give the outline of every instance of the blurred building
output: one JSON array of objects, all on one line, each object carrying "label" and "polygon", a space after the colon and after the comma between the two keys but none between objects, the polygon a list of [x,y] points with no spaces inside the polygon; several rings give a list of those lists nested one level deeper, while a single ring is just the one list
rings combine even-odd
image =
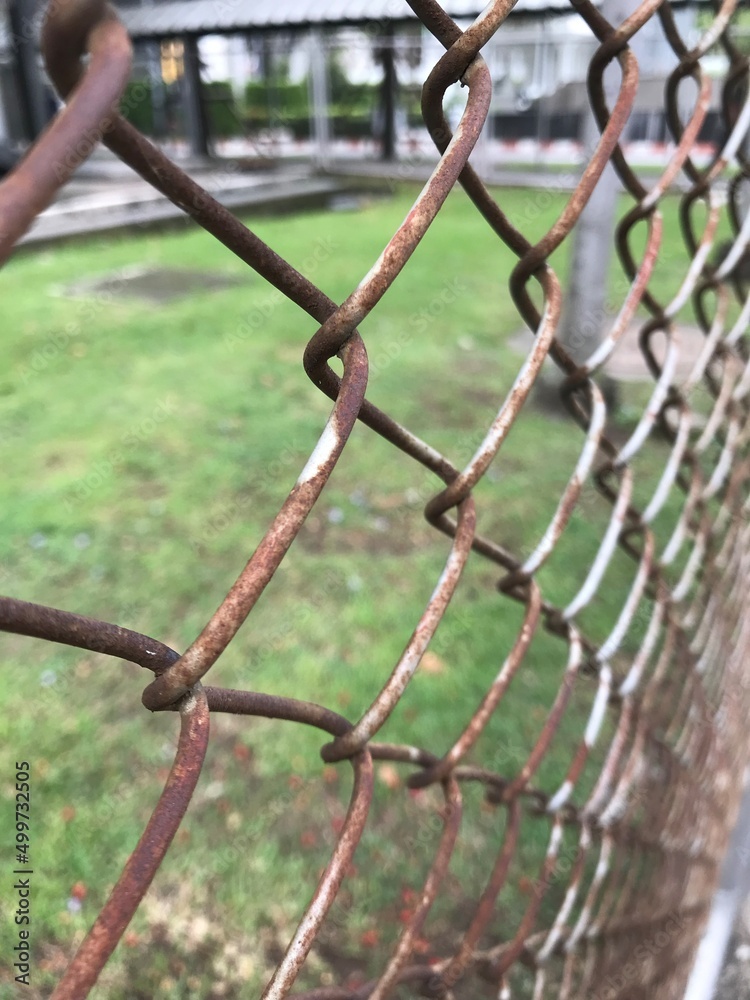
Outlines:
[{"label": "blurred building", "polygon": [[[338,129],[336,82],[342,75],[355,86],[377,88],[377,105],[358,129],[378,133],[385,157],[394,157],[398,128],[417,127],[420,83],[443,52],[439,43],[422,27],[404,0],[260,0],[119,0],[116,5],[136,45],[132,83],[141,85],[127,94],[128,116],[146,132],[160,139],[184,137],[195,154],[209,153],[212,138],[241,133],[247,126],[247,86],[254,81],[269,87],[269,117],[293,130],[301,118],[307,134],[323,145]],[[519,0],[506,24],[484,51],[495,84],[488,131],[495,139],[576,140],[589,109],[584,80],[596,43],[584,22],[570,12],[569,0]],[[44,0],[0,0],[0,148],[15,149],[34,139],[58,106],[43,69],[37,43]],[[632,43],[641,68],[638,108],[630,124],[630,138],[665,140],[664,81],[677,62],[656,18],[652,18]],[[698,37],[698,6],[686,4],[675,9],[678,26],[688,45]],[[468,24],[484,8],[484,0],[449,0],[442,5],[461,24]],[[702,138],[713,138],[717,128],[715,112],[706,124]],[[281,64],[288,80],[281,89],[276,83]],[[722,56],[717,54],[717,76],[723,69]],[[462,103],[458,93],[450,97],[449,102]]]},{"label": "blurred building", "polygon": [[[510,21],[489,48],[487,57],[494,83],[492,111],[494,134],[510,140],[531,138],[543,141],[576,138],[581,134],[582,118],[589,113],[586,77],[590,61],[598,45],[581,19],[573,16],[562,17],[523,25]],[[658,19],[653,17],[639,30],[631,45],[639,64],[639,83],[637,105],[629,121],[628,138],[662,142],[669,137],[664,111],[664,89],[667,78],[678,62],[665,37]],[[677,29],[690,48],[700,37],[699,6],[686,4],[673,9]],[[726,68],[725,58],[718,53],[713,59],[717,83],[701,140],[717,138],[719,101],[718,82]],[[680,93],[688,112],[695,94],[688,86]]]}]

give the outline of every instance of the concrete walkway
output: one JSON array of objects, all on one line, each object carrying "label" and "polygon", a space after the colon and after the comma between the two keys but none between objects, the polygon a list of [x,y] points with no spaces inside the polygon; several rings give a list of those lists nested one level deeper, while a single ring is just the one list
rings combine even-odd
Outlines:
[{"label": "concrete walkway", "polygon": [[[222,204],[234,211],[251,210],[278,212],[325,206],[339,193],[363,191],[388,193],[401,181],[425,182],[434,170],[434,158],[413,157],[390,163],[362,157],[341,157],[329,160],[321,170],[311,162],[281,157],[276,160],[254,154],[222,159],[198,159],[168,148],[175,161]],[[47,210],[40,215],[19,245],[40,245],[92,235],[101,235],[123,230],[142,231],[148,227],[176,224],[186,219],[186,215],[107,150],[101,147],[83,164]],[[494,164],[485,179],[492,185],[569,192],[576,186],[579,168],[518,167]]]},{"label": "concrete walkway", "polygon": [[[552,168],[541,164],[533,166],[520,166],[495,164],[482,166],[477,164],[482,179],[490,186],[530,188],[555,192],[573,192],[580,178],[581,166],[574,164]],[[434,170],[437,160],[427,159],[405,159],[390,163],[380,160],[370,159],[338,158],[326,164],[325,173],[333,176],[376,179],[394,184],[400,181],[412,181],[425,182]],[[659,172],[644,172],[639,177],[645,189],[650,189],[658,180]],[[680,175],[672,186],[675,191],[687,190],[692,186],[686,177]],[[618,178],[617,183],[621,191],[625,189]]]},{"label": "concrete walkway", "polygon": [[[425,182],[434,169],[434,161],[420,157],[389,163],[380,160],[348,157],[331,160],[320,170],[311,163],[282,158],[276,161],[255,155],[230,159],[199,159],[182,155],[175,161],[222,204],[234,211],[257,210],[278,212],[325,206],[337,194],[359,190],[386,193],[401,181]],[[164,226],[185,220],[186,214],[139,177],[133,171],[105,149],[99,149],[79,169],[51,206],[38,217],[30,231],[20,241],[21,245],[37,245],[130,229],[138,231],[154,226]],[[577,183],[578,171],[575,165],[565,169],[525,168],[495,165],[486,179],[492,185],[522,187],[564,192],[572,191]]]},{"label": "concrete walkway", "polygon": [[[124,164],[105,151],[98,152],[83,165],[49,208],[41,214],[19,243],[41,245],[95,234],[99,235],[127,229],[138,231],[151,227],[178,223],[187,219],[187,215]],[[244,169],[234,161],[225,162],[188,160],[179,164],[217,200],[231,210],[260,209],[267,211],[293,210],[324,205],[343,188],[342,182],[335,178],[316,175],[311,167],[301,164],[263,165],[261,169]]]}]

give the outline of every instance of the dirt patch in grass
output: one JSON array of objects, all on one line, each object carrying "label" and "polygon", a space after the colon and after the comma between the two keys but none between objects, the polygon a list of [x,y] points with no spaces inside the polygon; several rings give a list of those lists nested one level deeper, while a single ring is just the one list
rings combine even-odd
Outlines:
[{"label": "dirt patch in grass", "polygon": [[246,283],[248,278],[228,274],[187,268],[159,267],[137,265],[94,279],[89,279],[67,286],[62,294],[75,298],[95,298],[106,301],[112,298],[137,299],[158,305],[187,297],[198,291],[219,291]]}]

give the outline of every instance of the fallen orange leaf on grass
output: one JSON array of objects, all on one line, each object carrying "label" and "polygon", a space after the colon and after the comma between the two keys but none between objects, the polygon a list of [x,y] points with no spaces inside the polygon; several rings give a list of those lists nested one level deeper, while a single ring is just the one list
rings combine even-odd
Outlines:
[{"label": "fallen orange leaf on grass", "polygon": [[402,783],[401,778],[396,768],[390,764],[382,764],[378,770],[378,779],[390,789],[394,790],[400,787]]},{"label": "fallen orange leaf on grass", "polygon": [[426,651],[422,657],[421,662],[421,669],[427,673],[432,674],[442,674],[446,668],[446,663],[442,658],[432,651]]},{"label": "fallen orange leaf on grass", "polygon": [[364,932],[363,932],[360,938],[360,943],[362,947],[371,948],[376,946],[379,942],[379,932],[375,929],[370,929]]}]

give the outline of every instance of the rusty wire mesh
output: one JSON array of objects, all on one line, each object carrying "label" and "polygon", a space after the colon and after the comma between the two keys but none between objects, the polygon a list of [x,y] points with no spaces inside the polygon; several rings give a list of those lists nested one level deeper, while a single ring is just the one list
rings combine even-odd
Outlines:
[{"label": "rusty wire mesh", "polygon": [[[0,189],[3,257],[99,140],[321,325],[303,354],[306,373],[335,403],[320,440],[264,538],[202,632],[182,655],[153,638],[111,624],[9,598],[0,598],[0,628],[137,662],[155,674],[142,697],[148,710],[180,712],[181,732],[172,771],[150,821],[103,909],[53,994],[59,1000],[88,995],[159,867],[196,787],[207,746],[211,712],[253,715],[316,727],[331,738],[320,750],[324,762],[350,762],[354,772],[350,806],[333,854],[265,993],[269,999],[288,995],[337,895],[368,822],[375,758],[406,767],[411,789],[433,784],[443,792],[442,832],[423,888],[379,977],[355,989],[335,984],[295,994],[312,1000],[383,999],[404,983],[412,992],[435,997],[493,989],[498,997],[681,997],[735,814],[747,749],[745,721],[750,703],[742,667],[748,640],[750,363],[746,340],[750,304],[740,265],[750,232],[750,214],[741,210],[750,172],[743,141],[750,119],[748,60],[730,40],[736,0],[711,7],[700,43],[688,49],[666,0],[646,0],[620,25],[611,25],[588,0],[570,3],[600,44],[590,64],[589,93],[602,138],[556,224],[535,244],[515,228],[468,162],[488,112],[492,85],[480,51],[511,13],[511,0],[496,0],[463,32],[433,0],[409,0],[414,12],[447,49],[423,86],[423,116],[442,158],[405,220],[350,296],[339,306],[266,245],[113,111],[130,73],[130,44],[113,10],[97,0],[56,0],[42,28],[47,69],[67,105]],[[377,697],[358,720],[292,697],[203,686],[202,681],[252,610],[320,495],[358,418],[441,482],[424,510],[428,522],[451,539],[449,556],[428,605]],[[509,290],[528,331],[529,355],[470,462],[463,469],[374,406],[366,397],[368,360],[358,327],[394,282],[457,181],[494,232],[518,257]],[[427,748],[379,743],[376,738],[416,671],[471,557],[490,561],[501,572],[498,601],[523,608],[521,628],[472,716],[457,722],[446,746]],[[549,355],[563,373],[562,396],[577,425],[581,452],[545,534],[525,559],[477,531],[474,491],[506,439]],[[559,342],[562,291],[548,258],[571,232],[609,160],[633,202],[616,229],[617,251],[630,285],[607,337],[585,364],[576,366]],[[430,963],[414,954],[462,833],[462,789],[479,782],[504,820],[500,850],[487,863],[485,887],[448,949]],[[678,61],[665,89],[667,118],[677,148],[665,172],[647,189],[634,173],[618,141],[638,95],[638,66],[628,42],[651,18],[658,18]],[[538,632],[552,637],[558,650],[559,692],[522,766],[501,772],[483,768],[469,756],[492,716],[511,710],[511,684]],[[611,512],[596,555],[575,597],[562,608],[544,598],[538,574],[561,540],[586,486],[593,483]],[[633,432],[620,444],[610,436],[606,401],[595,377],[641,307],[649,310],[639,340],[654,388]],[[532,871],[527,907],[502,937],[489,941],[485,932],[529,824],[548,828],[548,848],[540,871]],[[678,175],[689,181],[680,206],[689,267],[677,296],[665,302],[651,280],[663,238],[659,201]],[[633,568],[629,591],[603,641],[585,635],[578,622],[617,553]],[[726,139],[706,167],[690,158],[709,107],[711,84],[701,61],[719,43],[729,60],[721,107]],[[561,787],[544,787],[535,780],[576,690],[589,707]],[[705,339],[688,377],[676,379],[680,324],[692,299]],[[661,477],[648,499],[636,501],[637,457],[658,440],[669,445]],[[461,124],[452,136],[441,108],[446,89],[460,79],[469,91]],[[734,235],[732,248],[719,265],[711,254],[720,218],[726,212]],[[598,738],[601,764],[585,796],[577,785]],[[612,108],[605,102],[604,70],[619,63],[621,82]],[[646,623],[634,653],[623,642],[635,622]],[[687,80],[694,96],[687,117],[677,109]],[[652,529],[662,511],[670,510],[667,536]],[[556,914],[549,918],[542,905],[555,883]],[[575,844],[564,869],[559,863],[565,837]],[[646,233],[641,251],[634,250],[636,228]],[[329,364],[336,356],[344,363],[340,378]]]}]

